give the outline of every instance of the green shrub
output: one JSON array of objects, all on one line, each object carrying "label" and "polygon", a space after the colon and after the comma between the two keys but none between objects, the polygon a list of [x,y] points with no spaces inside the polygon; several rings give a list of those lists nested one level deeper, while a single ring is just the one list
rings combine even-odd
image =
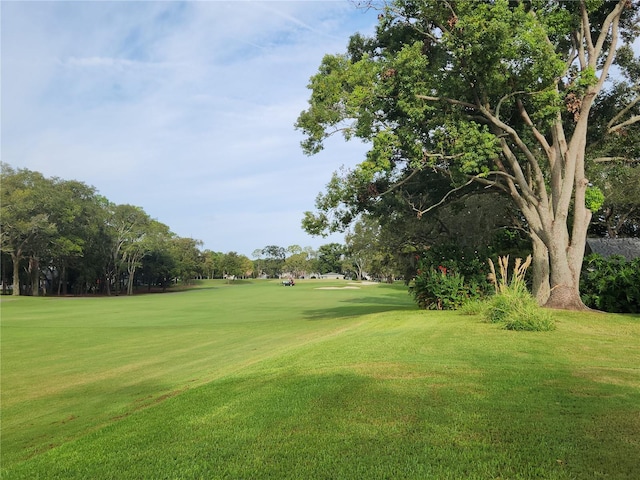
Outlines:
[{"label": "green shrub", "polygon": [[485,261],[481,260],[479,251],[473,251],[461,248],[455,245],[439,245],[433,247],[425,252],[419,257],[417,275],[411,283],[409,290],[420,308],[428,309],[447,310],[458,309],[464,304],[471,300],[482,298],[490,291],[491,286],[487,279],[488,268]]},{"label": "green shrub", "polygon": [[592,254],[584,258],[580,281],[580,289],[583,301],[588,307],[612,313],[640,313],[640,258],[632,261],[627,261],[621,256],[613,256],[606,259],[599,254]]},{"label": "green shrub", "polygon": [[479,249],[473,250],[469,248],[464,248],[454,244],[445,244],[443,245],[435,245],[418,256],[417,267],[417,276],[429,270],[435,270],[440,271],[440,268],[445,268],[449,273],[454,272],[462,275],[467,283],[476,285],[484,294],[491,290],[491,285],[487,279],[487,275],[489,271],[486,260],[490,255],[488,251]]},{"label": "green shrub", "polygon": [[442,266],[441,269],[437,270],[430,269],[419,274],[410,288],[410,292],[420,308],[436,310],[453,310],[458,308],[473,294],[472,287],[465,285],[464,276],[458,273],[450,272]]}]

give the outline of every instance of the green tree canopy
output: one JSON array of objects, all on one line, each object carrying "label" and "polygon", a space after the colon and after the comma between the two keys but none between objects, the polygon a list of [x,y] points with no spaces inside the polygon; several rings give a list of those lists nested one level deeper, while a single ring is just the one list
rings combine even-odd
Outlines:
[{"label": "green tree canopy", "polygon": [[171,250],[174,260],[174,276],[182,280],[183,283],[190,284],[192,279],[196,278],[201,272],[203,264],[202,254],[198,248],[202,245],[201,241],[190,238],[174,238],[171,242]]},{"label": "green tree canopy", "polygon": [[260,252],[263,257],[261,260],[260,265],[265,274],[270,277],[276,277],[281,274],[283,269],[286,258],[286,249],[276,245],[269,245],[260,250]]},{"label": "green tree canopy", "polygon": [[236,252],[231,251],[223,255],[221,259],[221,264],[222,270],[229,281],[233,278],[240,277],[244,277],[250,274],[252,269],[252,263],[249,258]]},{"label": "green tree canopy", "polygon": [[592,191],[602,194],[602,206],[594,216],[589,233],[611,237],[640,235],[640,156],[640,106],[640,60],[634,58],[631,51],[627,49],[621,49],[618,53],[616,62],[621,65],[623,76],[618,78],[611,88],[597,98],[592,111],[588,134],[588,175],[593,184]]},{"label": "green tree canopy", "polygon": [[[159,282],[163,287],[168,284],[172,275],[188,280],[200,274],[202,261],[198,247],[202,244],[197,240],[179,238],[165,225],[151,218],[142,208],[130,205],[116,205],[96,193],[96,189],[78,181],[44,177],[41,173],[23,169],[16,170],[1,162],[0,179],[1,184],[0,215],[1,244],[3,255],[3,268],[12,269],[14,295],[25,294],[38,295],[44,287],[50,292],[66,294],[69,287],[73,293],[104,292],[109,294],[114,287],[119,289],[126,285],[127,292],[131,295],[137,276],[148,284]],[[3,271],[3,284],[7,278]]]},{"label": "green tree canopy", "polygon": [[378,222],[368,217],[362,217],[354,223],[353,227],[345,236],[347,258],[356,273],[357,280],[362,280],[365,273],[370,273],[374,260],[379,253],[378,242],[380,234],[380,226]]},{"label": "green tree canopy", "polygon": [[[37,259],[41,254],[52,242],[57,231],[57,226],[51,217],[53,199],[55,190],[53,181],[45,178],[42,174],[25,169],[15,170],[6,164],[1,163],[1,170],[0,235],[2,251],[10,253],[13,264],[13,295],[20,295],[21,291],[20,273],[20,264],[23,259],[30,259],[29,266],[30,276],[33,281],[33,271],[37,266]],[[35,295],[39,292],[38,278],[36,276]]]},{"label": "green tree canopy", "polygon": [[[308,109],[301,113],[296,126],[304,132],[303,150],[310,154],[320,151],[326,138],[337,133],[367,141],[371,147],[362,162],[350,172],[351,180],[333,201],[341,205],[365,186],[375,199],[401,184],[417,172],[427,170],[439,171],[450,180],[450,192],[457,192],[473,183],[509,195],[526,220],[534,249],[537,296],[550,307],[584,308],[579,296],[579,278],[588,225],[592,214],[587,205],[586,150],[590,113],[597,95],[602,91],[619,47],[630,44],[637,34],[638,3],[627,1],[553,1],[399,0],[383,5],[374,38],[353,35],[345,55],[326,55],[310,82],[311,96]],[[412,205],[417,216],[428,214],[433,205]]]},{"label": "green tree canopy", "polygon": [[345,252],[345,247],[339,243],[333,242],[328,244],[322,245],[318,248],[318,253],[317,266],[320,274],[324,274],[332,272],[335,273],[342,273],[342,267],[343,259]]}]

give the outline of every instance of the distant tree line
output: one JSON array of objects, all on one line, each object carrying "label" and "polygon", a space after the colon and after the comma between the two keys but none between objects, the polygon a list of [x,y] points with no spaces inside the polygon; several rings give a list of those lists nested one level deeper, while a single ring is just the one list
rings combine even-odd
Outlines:
[{"label": "distant tree line", "polygon": [[[236,252],[224,253],[203,249],[201,240],[181,237],[172,232],[170,227],[151,217],[140,207],[126,204],[120,205],[111,202],[92,187],[78,181],[44,177],[41,173],[25,169],[15,169],[5,163],[0,163],[0,191],[1,273],[2,293],[17,295],[41,295],[132,294],[136,291],[163,290],[178,283],[187,284],[198,278],[218,278],[277,277],[284,274],[298,278],[329,273],[345,274],[357,277],[363,275],[362,250],[367,246],[358,245],[357,234],[350,237],[350,247],[335,242],[323,245],[316,251],[310,247],[269,245],[253,252],[254,260]],[[371,263],[366,273],[376,272]]]},{"label": "distant tree line", "polygon": [[97,193],[95,188],[78,181],[44,177],[41,173],[23,169],[15,169],[3,163],[1,167],[1,213],[0,218],[2,261],[2,284],[4,293],[12,285],[14,295],[67,294],[97,294],[132,293],[135,285],[164,288],[177,279],[187,282],[198,274],[201,262],[200,241],[189,238],[182,238],[171,232],[168,226],[152,218],[140,207],[129,205],[117,205]]}]

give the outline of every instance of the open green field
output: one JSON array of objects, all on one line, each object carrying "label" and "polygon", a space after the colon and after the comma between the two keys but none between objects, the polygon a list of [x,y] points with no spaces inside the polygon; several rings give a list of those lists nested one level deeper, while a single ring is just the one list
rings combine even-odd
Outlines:
[{"label": "open green field", "polygon": [[127,297],[95,298],[1,298],[1,455],[3,479],[383,479],[530,479],[640,479],[640,316],[556,313],[557,329],[552,332],[512,332],[454,312],[417,311],[403,285],[361,285],[359,289],[317,289],[348,282],[308,280],[286,288],[268,280],[227,285],[213,280],[186,292]]}]

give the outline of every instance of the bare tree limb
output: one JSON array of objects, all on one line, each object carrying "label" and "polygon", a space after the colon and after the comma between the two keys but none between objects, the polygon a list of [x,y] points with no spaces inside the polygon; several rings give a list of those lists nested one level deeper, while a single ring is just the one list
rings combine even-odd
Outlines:
[{"label": "bare tree limb", "polygon": [[592,160],[593,162],[598,163],[616,162],[619,161],[627,161],[628,159],[624,157],[621,157],[617,156],[615,157],[599,157]]},{"label": "bare tree limb", "polygon": [[450,195],[466,187],[475,181],[473,177],[463,185],[459,187],[455,188],[451,190],[438,202],[423,210],[415,207],[414,202],[409,202],[412,208],[417,214],[418,218],[420,218],[426,213],[438,207],[444,203]]},{"label": "bare tree limb", "polygon": [[547,152],[549,154],[551,147],[544,136],[535,126],[521,100],[518,100],[517,103],[519,111],[521,116],[524,120],[526,124],[530,127],[536,139],[542,146]]},{"label": "bare tree limb", "polygon": [[439,101],[455,105],[460,105],[477,111],[477,105],[467,102],[465,102],[449,98],[443,97],[437,97],[418,94],[417,93],[416,98],[428,101],[434,101],[438,102]]},{"label": "bare tree limb", "polygon": [[539,193],[539,198],[530,188],[518,159],[508,146],[504,139],[500,137],[500,141],[505,157],[509,162],[514,173],[515,178],[521,189],[534,205],[538,204],[540,200],[547,206],[546,189],[544,182],[544,175],[538,162],[535,156],[521,138],[515,129],[494,116],[486,107],[479,106],[480,110],[494,126],[507,133],[514,142],[517,147],[524,155],[534,174],[536,181],[536,186]]},{"label": "bare tree limb", "polygon": [[495,116],[500,119],[500,111],[503,101],[520,94],[526,94],[529,92],[523,91],[517,91],[508,94],[502,97],[499,101],[495,109]]},{"label": "bare tree limb", "polygon": [[631,125],[640,121],[640,115],[635,115],[621,123],[611,127],[608,129],[608,133],[613,133],[629,125]]},{"label": "bare tree limb", "polygon": [[[424,209],[417,208],[413,202],[409,201],[409,204],[412,208],[417,214],[418,218],[420,218],[426,213],[440,206],[445,203],[448,198],[453,194],[467,187],[473,183],[484,178],[478,175],[477,175],[469,178],[469,180],[464,184],[451,190],[445,194],[443,198],[438,202]],[[514,178],[503,172],[495,171],[493,172],[488,172],[487,176],[488,175],[499,175]]]},{"label": "bare tree limb", "polygon": [[[603,74],[600,79],[598,87],[600,88],[604,81],[609,68],[615,57],[615,53],[617,45],[618,33],[618,27],[620,16],[627,3],[628,0],[619,0],[615,8],[611,11],[602,24],[601,31],[595,46],[591,45],[593,49],[593,58],[589,57],[589,65],[596,70],[599,55],[608,36],[610,27],[611,27],[611,41],[609,47],[609,52],[602,70]],[[588,18],[584,1],[582,1],[583,11],[583,22],[586,16],[586,25],[589,25]],[[587,38],[589,43],[591,41],[590,34]]]},{"label": "bare tree limb", "polygon": [[590,65],[596,56],[594,51],[594,47],[591,35],[590,23],[588,15],[588,11],[584,0],[580,0],[581,22],[581,30],[583,38],[586,41],[587,47],[588,62]]},{"label": "bare tree limb", "polygon": [[[640,93],[634,99],[611,119],[607,124],[608,133],[612,133],[614,131],[618,129],[616,123],[637,104],[640,102]],[[633,123],[638,120],[635,120]],[[634,117],[638,117],[637,115]]]},{"label": "bare tree limb", "polygon": [[422,170],[416,168],[405,178],[399,182],[391,186],[390,188],[383,192],[378,195],[382,196],[392,192],[396,190],[400,187],[406,183],[417,174],[417,173]]}]

